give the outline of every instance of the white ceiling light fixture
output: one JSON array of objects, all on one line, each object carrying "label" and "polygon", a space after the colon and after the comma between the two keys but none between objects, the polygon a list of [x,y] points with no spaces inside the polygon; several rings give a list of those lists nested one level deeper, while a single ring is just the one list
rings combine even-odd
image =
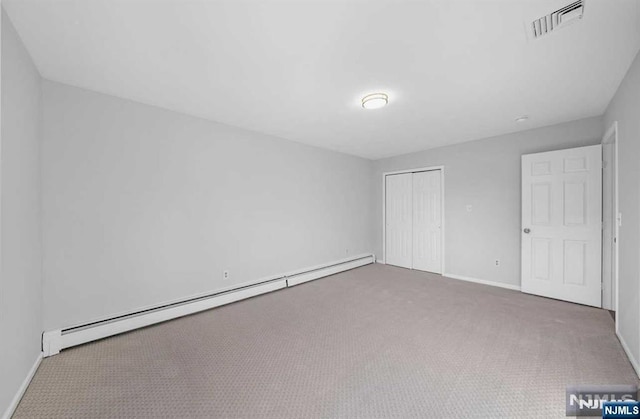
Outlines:
[{"label": "white ceiling light fixture", "polygon": [[529,120],[529,116],[525,115],[524,116],[518,117],[515,121],[519,123],[525,122]]},{"label": "white ceiling light fixture", "polygon": [[362,98],[362,107],[365,109],[378,109],[383,107],[388,104],[388,95],[384,93],[373,93],[366,96]]}]

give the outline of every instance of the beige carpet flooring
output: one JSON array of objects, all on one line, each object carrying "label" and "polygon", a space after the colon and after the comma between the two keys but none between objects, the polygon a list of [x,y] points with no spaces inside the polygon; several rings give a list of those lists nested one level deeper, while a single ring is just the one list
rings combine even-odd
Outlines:
[{"label": "beige carpet flooring", "polygon": [[365,418],[564,417],[565,386],[577,384],[637,384],[637,378],[614,333],[614,322],[607,311],[378,264],[368,266],[255,298],[67,350],[43,361],[15,414],[16,418]]}]

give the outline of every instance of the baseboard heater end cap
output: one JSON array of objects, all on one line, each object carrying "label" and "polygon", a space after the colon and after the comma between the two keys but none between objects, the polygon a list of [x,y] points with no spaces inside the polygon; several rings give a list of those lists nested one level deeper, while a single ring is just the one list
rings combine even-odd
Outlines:
[{"label": "baseboard heater end cap", "polygon": [[61,328],[56,330],[49,331],[42,333],[42,347],[43,357],[47,357],[59,354],[62,348],[62,332]]}]

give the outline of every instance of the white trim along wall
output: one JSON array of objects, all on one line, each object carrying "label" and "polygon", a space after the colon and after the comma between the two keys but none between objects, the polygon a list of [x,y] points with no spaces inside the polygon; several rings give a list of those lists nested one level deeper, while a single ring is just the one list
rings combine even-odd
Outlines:
[{"label": "white trim along wall", "polygon": [[[615,216],[615,222],[612,227],[612,231],[613,237],[618,237],[621,220],[621,216],[619,210],[619,179],[618,175],[619,171],[618,154],[618,126],[617,121],[614,121],[605,134],[602,139],[603,151],[606,144],[613,144],[613,185],[613,200],[612,211]],[[619,244],[617,239],[614,244],[616,249],[615,256],[611,262],[614,268],[615,275],[612,279],[610,276],[610,284],[603,284],[603,288],[608,285],[609,290],[613,289],[613,307],[608,307],[603,298],[603,308],[612,309],[618,312],[618,290],[619,268]],[[603,252],[608,244],[603,242]],[[618,322],[616,317],[616,331],[618,331]],[[605,205],[604,201],[605,197],[603,192],[603,206]]]},{"label": "white trim along wall", "polygon": [[13,415],[36,372],[43,358],[42,352],[37,355],[37,356],[32,366],[24,380],[8,406],[0,419],[10,419]]},{"label": "white trim along wall", "polygon": [[[613,191],[613,209],[615,216],[615,222],[613,226],[613,233],[614,237],[619,238],[619,230],[622,223],[622,219],[619,202],[619,152],[618,121],[614,121],[604,135],[602,141],[602,145],[613,144],[613,163],[614,167],[613,180],[614,186]],[[613,287],[614,297],[615,323],[615,333],[624,351],[638,376],[640,377],[640,366],[626,340],[620,331],[619,310],[619,272],[620,268],[619,261],[619,239],[614,243],[616,249],[615,256],[611,261],[615,268],[615,274],[611,281],[609,288]],[[603,253],[606,244],[603,239]],[[607,308],[605,306],[603,300],[603,308]],[[604,193],[603,195],[603,205],[604,203]]]}]

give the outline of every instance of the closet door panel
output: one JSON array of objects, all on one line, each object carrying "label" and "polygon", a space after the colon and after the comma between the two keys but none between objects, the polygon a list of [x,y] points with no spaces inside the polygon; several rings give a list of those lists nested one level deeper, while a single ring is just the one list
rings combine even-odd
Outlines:
[{"label": "closet door panel", "polygon": [[412,255],[412,268],[442,274],[441,222],[442,216],[441,210],[442,206],[441,175],[440,170],[413,173],[413,196],[412,200],[413,204]]},{"label": "closet door panel", "polygon": [[385,203],[386,207],[385,214],[385,263],[388,264],[406,268],[412,268],[413,244],[413,208],[412,204],[413,196],[413,178],[411,173],[388,175],[385,178],[386,185],[385,192]]}]

